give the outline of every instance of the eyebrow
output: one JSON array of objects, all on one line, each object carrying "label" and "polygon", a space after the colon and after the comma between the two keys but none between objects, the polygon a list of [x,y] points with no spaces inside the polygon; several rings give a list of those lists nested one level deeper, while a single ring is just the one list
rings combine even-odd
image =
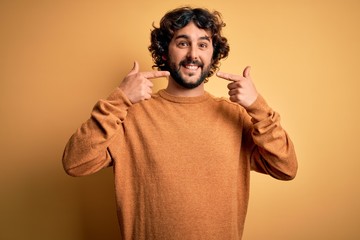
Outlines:
[{"label": "eyebrow", "polygon": [[[187,39],[191,39],[190,38],[188,35],[184,34],[178,36],[174,39],[184,38]],[[204,37],[200,37],[199,40],[206,40],[210,42],[210,37],[206,36],[202,36]]]}]

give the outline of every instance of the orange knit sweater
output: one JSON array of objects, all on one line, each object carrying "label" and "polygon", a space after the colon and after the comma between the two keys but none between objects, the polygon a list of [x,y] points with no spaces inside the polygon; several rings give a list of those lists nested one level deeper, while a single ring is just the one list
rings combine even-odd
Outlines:
[{"label": "orange knit sweater", "polygon": [[115,175],[115,188],[119,223],[123,239],[164,239],[168,240],[207,239],[241,239],[248,203],[250,170],[268,174],[278,179],[287,180],[294,178],[297,170],[297,163],[293,145],[286,133],[279,124],[280,116],[269,107],[261,96],[246,110],[238,105],[221,98],[216,98],[207,93],[198,97],[178,97],[168,94],[165,90],[161,90],[150,99],[132,105],[120,89],[116,89],[106,100],[101,100],[95,105],[90,118],[71,137],[64,151],[63,164],[66,172],[74,177],[91,174],[109,166],[113,166]]}]

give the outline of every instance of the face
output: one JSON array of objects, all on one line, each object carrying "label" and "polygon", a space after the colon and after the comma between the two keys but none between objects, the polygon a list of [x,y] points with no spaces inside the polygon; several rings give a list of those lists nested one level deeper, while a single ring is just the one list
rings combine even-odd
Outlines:
[{"label": "face", "polygon": [[172,79],[176,81],[181,86],[188,89],[192,89],[201,85],[208,75],[210,70],[213,52],[213,46],[210,32],[199,28],[191,21],[189,24],[175,33],[169,45],[169,51],[168,62]]}]

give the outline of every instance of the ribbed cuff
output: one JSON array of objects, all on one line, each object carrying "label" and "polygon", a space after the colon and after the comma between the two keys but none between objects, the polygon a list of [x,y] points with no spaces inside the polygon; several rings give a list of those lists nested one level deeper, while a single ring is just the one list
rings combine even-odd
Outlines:
[{"label": "ribbed cuff", "polygon": [[107,98],[108,101],[114,102],[118,103],[115,105],[126,105],[128,107],[132,106],[132,104],[131,102],[121,89],[118,86]]},{"label": "ribbed cuff", "polygon": [[254,122],[258,122],[263,120],[267,118],[272,115],[273,110],[271,109],[265,100],[261,95],[258,95],[258,96],[254,103],[247,108],[246,109],[248,113],[253,119]]}]

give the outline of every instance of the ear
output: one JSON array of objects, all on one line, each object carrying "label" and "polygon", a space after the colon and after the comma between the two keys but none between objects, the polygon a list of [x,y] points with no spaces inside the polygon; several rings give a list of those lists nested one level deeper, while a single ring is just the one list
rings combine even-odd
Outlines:
[{"label": "ear", "polygon": [[166,55],[162,55],[162,60],[166,61],[167,60],[167,56]]}]

